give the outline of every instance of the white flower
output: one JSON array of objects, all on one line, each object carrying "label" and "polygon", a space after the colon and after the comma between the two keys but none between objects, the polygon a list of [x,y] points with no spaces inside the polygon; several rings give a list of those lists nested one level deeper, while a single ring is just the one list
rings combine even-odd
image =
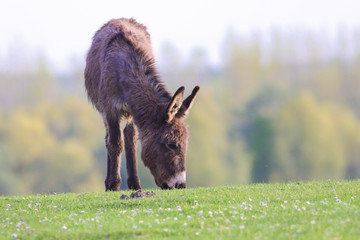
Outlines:
[{"label": "white flower", "polygon": [[181,226],[186,227],[187,225],[187,223],[186,222]]},{"label": "white flower", "polygon": [[258,204],[261,206],[267,207],[267,204],[264,202],[262,201]]},{"label": "white flower", "polygon": [[203,210],[201,210],[197,213],[200,215],[204,214],[203,213]]},{"label": "white flower", "polygon": [[17,238],[18,237],[16,233],[14,233],[10,236],[13,238]]}]

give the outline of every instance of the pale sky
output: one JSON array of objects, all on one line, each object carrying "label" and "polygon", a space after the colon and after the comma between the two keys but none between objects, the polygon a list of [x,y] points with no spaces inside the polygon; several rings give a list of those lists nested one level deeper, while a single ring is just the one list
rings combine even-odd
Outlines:
[{"label": "pale sky", "polygon": [[90,45],[92,36],[98,28],[112,18],[133,17],[147,26],[152,38],[155,55],[158,54],[163,43],[170,42],[186,57],[193,48],[198,47],[204,48],[208,52],[210,60],[215,63],[219,62],[219,48],[227,31],[231,29],[239,34],[248,35],[255,29],[265,33],[275,27],[282,29],[286,29],[294,27],[306,28],[316,31],[322,29],[334,31],[340,27],[345,27],[349,29],[360,29],[360,1],[342,0],[337,1],[325,0],[271,0],[233,1],[225,0],[213,1],[209,0],[155,1],[144,0],[134,1],[110,0],[106,1],[74,0],[51,1],[47,0],[0,0],[0,69],[1,67],[1,59],[5,59],[10,49],[18,44],[25,45],[26,50],[35,54],[42,51],[55,68],[60,69],[66,68],[70,58],[76,56],[84,58]]}]

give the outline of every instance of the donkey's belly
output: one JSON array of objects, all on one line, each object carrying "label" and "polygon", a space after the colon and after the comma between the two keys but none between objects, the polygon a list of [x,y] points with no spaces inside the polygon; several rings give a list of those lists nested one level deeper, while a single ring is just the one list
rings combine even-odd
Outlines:
[{"label": "donkey's belly", "polygon": [[118,103],[116,106],[116,110],[118,111],[120,118],[120,120],[125,120],[129,121],[132,120],[132,116],[129,109],[127,104],[125,103]]}]

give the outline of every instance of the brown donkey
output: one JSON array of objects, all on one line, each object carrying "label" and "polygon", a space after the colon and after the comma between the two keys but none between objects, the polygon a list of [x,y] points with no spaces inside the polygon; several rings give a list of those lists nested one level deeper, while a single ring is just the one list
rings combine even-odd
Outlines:
[{"label": "brown donkey", "polygon": [[187,128],[181,120],[186,116],[199,89],[197,85],[193,90],[190,96],[183,100],[184,87],[180,87],[172,97],[168,92],[156,73],[155,61],[151,46],[150,36],[143,25],[138,23],[133,19],[113,19],[101,27],[96,33],[86,59],[85,78],[85,84],[88,96],[92,103],[102,115],[106,129],[107,167],[107,176],[105,182],[106,190],[119,190],[121,181],[120,172],[120,156],[124,148],[120,125],[121,120],[126,120],[127,124],[123,130],[126,156],[127,182],[129,189],[141,189],[137,169],[136,150],[138,135],[141,141],[141,157],[145,166],[149,168],[157,185],[163,189],[180,188],[186,188],[185,158],[187,147]]}]

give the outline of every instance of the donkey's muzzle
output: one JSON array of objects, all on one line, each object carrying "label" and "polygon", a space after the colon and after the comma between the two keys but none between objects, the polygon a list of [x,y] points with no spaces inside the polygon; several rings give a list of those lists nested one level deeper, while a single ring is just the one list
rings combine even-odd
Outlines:
[{"label": "donkey's muzzle", "polygon": [[165,190],[168,189],[173,189],[169,187],[167,183],[163,183],[161,186],[161,189]]},{"label": "donkey's muzzle", "polygon": [[186,188],[186,183],[176,183],[175,186],[175,188],[180,189]]},{"label": "donkey's muzzle", "polygon": [[181,189],[186,188],[186,183],[176,183],[174,186],[170,187],[167,183],[163,183],[161,187],[161,189],[165,190],[168,189],[173,189],[174,187],[178,189]]},{"label": "donkey's muzzle", "polygon": [[176,175],[168,180],[169,181],[163,182],[160,186],[157,181],[157,185],[161,187],[163,189],[169,189],[178,188],[176,189],[186,188],[186,174],[184,170],[183,172],[181,172]]}]

